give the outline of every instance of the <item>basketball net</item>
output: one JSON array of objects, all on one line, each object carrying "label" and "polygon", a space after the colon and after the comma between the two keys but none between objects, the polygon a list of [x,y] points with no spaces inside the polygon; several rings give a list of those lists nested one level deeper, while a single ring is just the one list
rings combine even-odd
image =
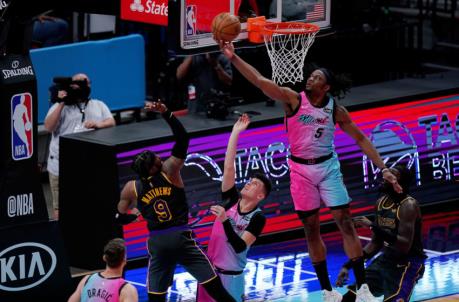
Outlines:
[{"label": "basketball net", "polygon": [[283,22],[279,23],[267,23],[264,28],[264,41],[270,58],[272,69],[272,80],[277,84],[302,82],[303,78],[303,69],[305,58],[309,49],[313,43],[316,35],[319,30],[318,26],[312,24],[296,22]]}]

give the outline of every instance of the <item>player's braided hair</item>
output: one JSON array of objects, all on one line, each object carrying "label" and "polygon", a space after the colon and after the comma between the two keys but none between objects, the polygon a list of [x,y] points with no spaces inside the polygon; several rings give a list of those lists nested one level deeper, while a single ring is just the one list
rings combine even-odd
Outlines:
[{"label": "player's braided hair", "polygon": [[136,155],[136,156],[131,166],[132,170],[138,174],[141,178],[145,179],[149,177],[150,176],[149,172],[151,168],[154,163],[156,156],[154,152],[147,150],[146,150]]},{"label": "player's braided hair", "polygon": [[339,98],[337,99],[342,99],[350,89],[352,85],[352,81],[348,75],[343,73],[339,74],[335,73],[330,70],[326,68],[318,68],[325,75],[327,82],[327,84],[331,86],[330,87],[329,93],[334,97]]}]

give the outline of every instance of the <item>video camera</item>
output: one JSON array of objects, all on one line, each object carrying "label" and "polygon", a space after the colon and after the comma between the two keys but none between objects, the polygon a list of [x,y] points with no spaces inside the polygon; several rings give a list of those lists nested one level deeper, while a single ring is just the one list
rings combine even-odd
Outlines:
[{"label": "video camera", "polygon": [[228,109],[230,105],[230,94],[211,88],[210,91],[202,95],[202,97],[205,101],[206,105],[206,114],[208,118],[213,118],[219,120],[225,120],[229,113]]},{"label": "video camera", "polygon": [[[51,103],[56,103],[64,102],[65,105],[72,105],[89,100],[90,88],[87,80],[79,80],[75,81],[70,77],[53,77],[53,85],[49,87],[50,97]],[[64,91],[68,94],[65,97],[61,98],[58,97],[58,91]]]}]

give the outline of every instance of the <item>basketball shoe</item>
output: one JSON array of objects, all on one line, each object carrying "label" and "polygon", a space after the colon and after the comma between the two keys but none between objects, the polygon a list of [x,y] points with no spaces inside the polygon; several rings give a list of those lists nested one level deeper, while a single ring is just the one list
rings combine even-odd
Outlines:
[{"label": "basketball shoe", "polygon": [[342,300],[342,296],[339,292],[334,289],[331,290],[333,291],[329,291],[324,289],[322,292],[323,301],[326,302],[341,302]]},{"label": "basketball shoe", "polygon": [[357,290],[356,297],[356,302],[379,302],[380,300],[372,295],[367,284],[362,284],[360,288]]}]

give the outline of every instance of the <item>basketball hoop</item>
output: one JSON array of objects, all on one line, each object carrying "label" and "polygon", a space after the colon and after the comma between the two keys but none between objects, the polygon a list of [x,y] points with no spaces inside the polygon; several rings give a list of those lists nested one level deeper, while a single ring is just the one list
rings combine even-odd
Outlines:
[{"label": "basketball hoop", "polygon": [[319,26],[310,23],[292,22],[281,22],[279,23],[267,23],[264,25],[263,32],[264,41],[270,58],[272,69],[272,80],[278,84],[290,83],[294,84],[303,80],[303,69],[305,58],[310,47],[313,43],[314,39],[320,28]]}]

